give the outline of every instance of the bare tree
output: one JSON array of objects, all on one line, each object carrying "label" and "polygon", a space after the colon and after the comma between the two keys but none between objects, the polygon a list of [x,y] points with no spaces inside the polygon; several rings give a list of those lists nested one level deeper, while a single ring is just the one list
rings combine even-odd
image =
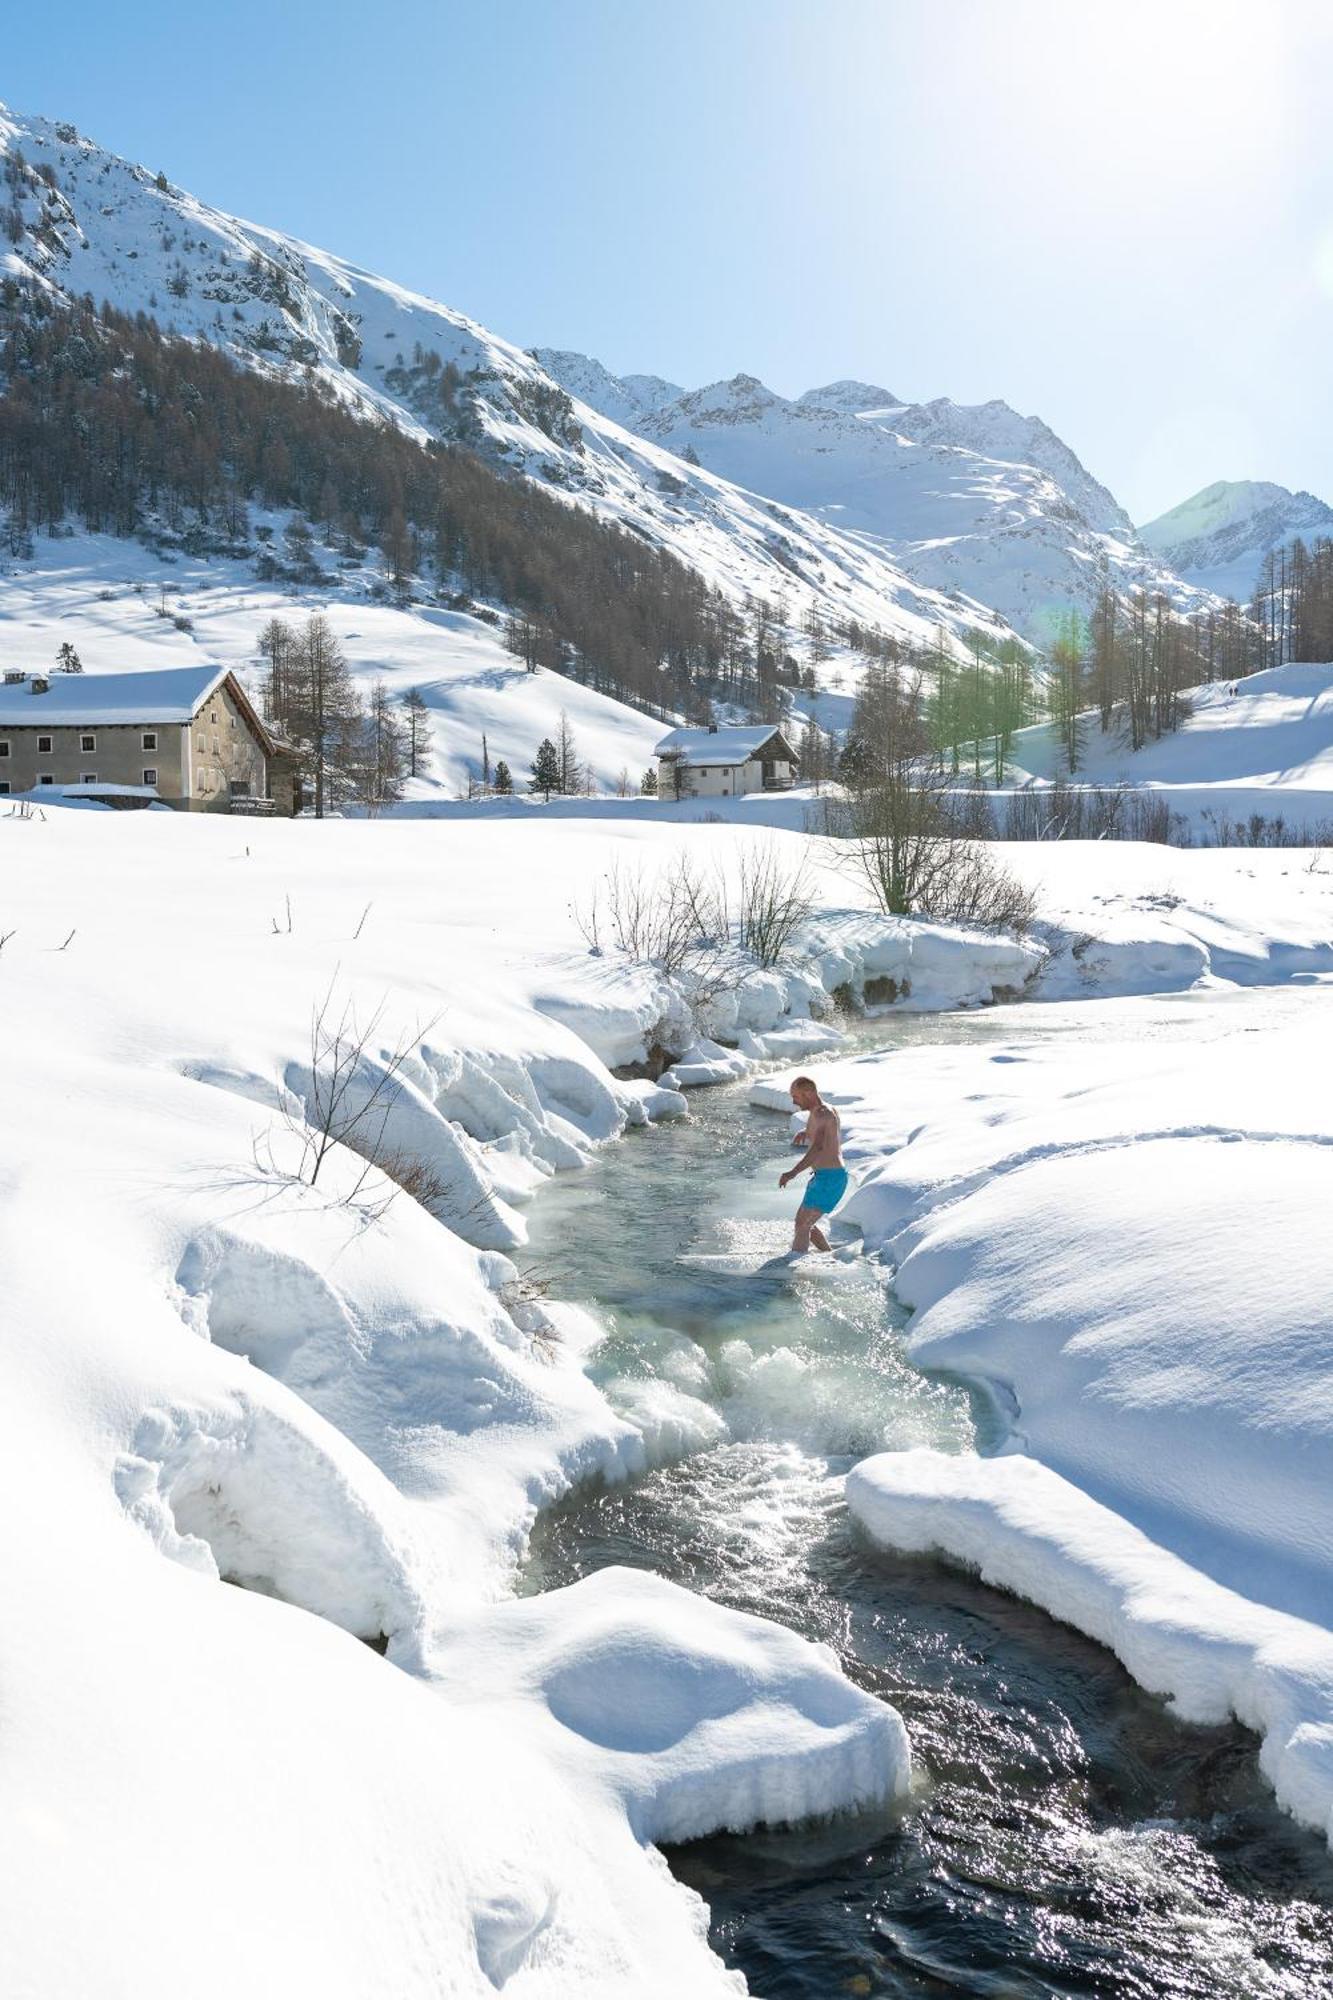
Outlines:
[{"label": "bare tree", "polygon": [[405,744],[409,776],[414,778],[427,772],[432,758],[431,730],[428,705],[419,688],[408,689],[401,701],[405,716]]},{"label": "bare tree", "polygon": [[882,685],[879,714],[880,732],[846,773],[846,799],[826,807],[826,830],[845,839],[847,860],[886,914],[910,914],[1021,930],[1032,920],[1033,902],[1029,892],[995,862],[984,841],[993,828],[983,794],[955,783],[942,755],[932,747],[924,718],[921,685],[894,669]]}]

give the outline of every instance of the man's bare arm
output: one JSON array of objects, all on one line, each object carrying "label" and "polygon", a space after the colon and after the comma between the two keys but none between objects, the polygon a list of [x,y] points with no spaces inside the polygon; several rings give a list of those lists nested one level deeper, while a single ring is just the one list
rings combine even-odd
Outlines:
[{"label": "man's bare arm", "polygon": [[781,1177],[779,1185],[784,1188],[789,1181],[800,1176],[804,1172],[812,1168],[824,1137],[823,1127],[827,1122],[827,1114],[821,1110],[812,1114],[808,1121],[806,1132],[797,1136],[796,1142],[808,1141],[807,1149],[800,1160]]}]

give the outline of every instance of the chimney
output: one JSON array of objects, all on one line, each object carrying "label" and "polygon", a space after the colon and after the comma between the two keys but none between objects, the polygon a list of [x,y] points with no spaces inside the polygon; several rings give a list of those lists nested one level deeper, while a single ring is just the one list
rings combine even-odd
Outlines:
[{"label": "chimney", "polygon": [[50,682],[48,677],[44,675],[34,675],[31,680],[30,691],[33,695],[41,695],[49,691]]}]

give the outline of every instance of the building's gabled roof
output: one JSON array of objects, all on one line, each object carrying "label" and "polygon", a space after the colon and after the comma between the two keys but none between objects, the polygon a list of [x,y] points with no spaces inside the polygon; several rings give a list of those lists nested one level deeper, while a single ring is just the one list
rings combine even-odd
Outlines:
[{"label": "building's gabled roof", "polygon": [[744,727],[694,728],[677,728],[668,733],[656,746],[656,755],[676,758],[695,765],[737,765],[756,757],[771,743],[776,743],[782,756],[795,760],[795,754],[778,728],[770,724]]},{"label": "building's gabled roof", "polygon": [[136,672],[64,674],[52,672],[46,692],[33,693],[32,676],[11,684],[0,684],[0,727],[66,727],[188,723],[231,670],[215,664]]}]

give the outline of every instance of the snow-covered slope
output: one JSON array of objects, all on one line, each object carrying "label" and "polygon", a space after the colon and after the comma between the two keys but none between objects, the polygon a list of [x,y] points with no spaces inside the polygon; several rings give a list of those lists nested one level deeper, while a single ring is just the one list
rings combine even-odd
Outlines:
[{"label": "snow-covered slope", "polygon": [[73,643],[88,674],[218,662],[232,667],[252,687],[259,685],[259,634],[272,617],[297,623],[314,609],[327,616],[364,695],[381,679],[395,699],[418,687],[429,707],[432,754],[427,773],[408,781],[407,797],[422,804],[455,798],[483,773],[483,736],[492,771],[500,758],[509,764],[516,788],[525,790],[532,760],[542,737],[557,738],[562,711],[573,732],[577,754],[598,792],[616,792],[625,776],[635,790],[665,725],[617,700],[541,667],[529,672],[505,647],[496,627],[466,613],[425,606],[399,607],[357,599],[334,569],[325,589],[309,589],[297,600],[276,585],[259,585],[240,562],[179,558],[167,563],[138,545],[102,535],[40,541],[34,562],[16,567],[0,590],[0,663],[5,669],[51,671],[59,644]]},{"label": "snow-covered slope", "polygon": [[1333,507],[1307,491],[1293,492],[1275,483],[1259,481],[1220,481],[1209,486],[1137,530],[1144,544],[1190,582],[1246,604],[1255,588],[1265,556],[1299,537],[1308,540],[1333,535]]},{"label": "snow-covered slope", "polygon": [[549,371],[573,392],[595,401],[680,455],[691,450],[712,472],[810,514],[886,554],[920,585],[992,605],[1006,621],[1038,643],[1048,638],[1052,619],[1071,605],[1088,603],[1104,563],[1118,587],[1163,589],[1182,610],[1197,609],[1207,600],[1140,544],[1124,510],[1048,426],[997,401],[969,408],[944,398],[913,406],[870,384],[840,380],[789,401],[745,373],[646,409],[631,389],[585,357],[538,350]]},{"label": "snow-covered slope", "polygon": [[[1172,807],[1195,819],[1208,810],[1240,820],[1257,811],[1268,819],[1283,814],[1290,825],[1333,820],[1333,664],[1294,663],[1258,672],[1235,683],[1216,682],[1190,691],[1191,712],[1179,729],[1133,753],[1121,733],[1101,734],[1094,714],[1086,718],[1077,782],[1107,785],[1125,781],[1167,791]],[[1051,779],[1064,775],[1063,754],[1055,730],[1045,724],[1018,732],[1013,742],[1012,781],[1021,784],[1025,778]]]},{"label": "snow-covered slope", "polygon": [[68,125],[0,110],[0,153],[27,160],[12,189],[18,217],[14,241],[0,239],[0,271],[34,278],[56,297],[92,296],[128,313],[150,312],[164,328],[216,345],[247,366],[290,373],[310,368],[350,405],[427,437],[460,443],[662,546],[706,577],[738,605],[750,597],[784,600],[797,623],[810,607],[913,638],[928,638],[940,622],[956,631],[984,616],[984,606],[959,605],[901,570],[887,548],[843,535],[836,526],[740,489],[723,475],[681,462],[663,445],[621,425],[675,386],[633,376],[609,391],[594,363],[574,370],[583,388],[620,413],[608,416],[556,382],[533,356],[438,302],[272,229],[240,221],[95,145]]}]

